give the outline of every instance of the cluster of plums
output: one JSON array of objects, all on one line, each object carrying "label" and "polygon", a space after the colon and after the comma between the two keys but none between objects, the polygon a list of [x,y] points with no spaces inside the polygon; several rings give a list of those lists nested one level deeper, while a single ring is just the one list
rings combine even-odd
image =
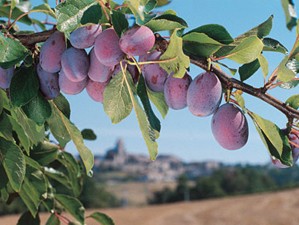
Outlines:
[{"label": "cluster of plums", "polygon": [[[113,77],[121,71],[120,64],[121,61],[125,63],[129,61],[134,62],[133,57],[138,57],[139,70],[136,65],[126,64],[125,67],[131,75],[135,85],[138,81],[140,68],[145,80],[147,87],[153,92],[164,92],[165,100],[169,107],[176,110],[182,109],[188,107],[189,111],[196,116],[203,117],[213,115],[211,125],[212,132],[216,140],[224,149],[235,150],[244,146],[247,142],[249,133],[247,120],[242,111],[235,105],[231,103],[226,103],[220,106],[223,91],[221,83],[216,75],[211,72],[205,72],[198,75],[192,80],[191,76],[187,73],[181,78],[177,78],[170,74],[170,75],[160,66],[158,62],[162,53],[154,48],[155,44],[155,35],[147,26],[134,26],[124,32],[120,38],[112,27],[102,30],[101,25],[90,25],[79,28],[71,33],[69,39],[71,47],[67,48],[67,43],[64,34],[58,31],[55,32],[45,41],[40,50],[39,64],[37,66],[37,72],[40,83],[40,89],[45,98],[49,99],[53,99],[59,95],[60,91],[67,94],[79,94],[84,88],[91,98],[98,102],[103,102],[103,95],[105,88]],[[9,69],[5,70],[0,67],[0,87],[5,89],[9,87],[10,81],[13,74],[13,69]],[[297,153],[293,160],[297,160],[299,153]],[[281,162],[273,160],[275,165]],[[295,153],[296,147],[292,146]],[[89,54],[85,50],[89,49]]]}]

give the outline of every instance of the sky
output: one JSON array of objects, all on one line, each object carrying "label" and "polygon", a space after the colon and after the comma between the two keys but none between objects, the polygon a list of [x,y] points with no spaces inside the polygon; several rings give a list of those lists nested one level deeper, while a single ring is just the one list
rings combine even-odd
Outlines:
[{"label": "sky", "polygon": [[[248,163],[257,164],[270,162],[270,158],[267,150],[260,139],[250,118],[246,115],[249,125],[249,140],[245,147],[241,149],[233,151],[225,150],[217,143],[212,134],[210,126],[211,120],[211,116],[202,118],[193,116],[186,107],[184,110],[169,110],[168,114],[164,120],[157,112],[162,127],[159,139],[157,140],[159,147],[159,154],[173,154],[186,161],[200,161],[211,160],[220,161],[226,163]],[[163,10],[172,9],[189,24],[187,31],[206,24],[220,24],[226,28],[232,37],[236,37],[266,20],[270,15],[274,15],[274,19],[273,28],[269,36],[278,40],[290,50],[295,40],[295,29],[291,32],[285,27],[285,18],[279,0],[254,0],[248,1],[226,0],[198,1],[200,0],[173,0],[172,3],[157,10]],[[148,154],[147,148],[139,129],[137,120],[133,111],[130,116],[118,124],[112,124],[109,118],[104,112],[102,104],[94,102],[84,90],[81,94],[73,96],[66,95],[71,105],[71,120],[76,124],[79,129],[92,128],[98,137],[96,141],[85,141],[86,145],[91,149],[94,154],[104,154],[106,150],[114,146],[117,139],[121,138],[124,140],[127,151],[131,153],[144,154]],[[286,123],[285,117],[275,109],[248,95],[244,95],[246,102],[246,106],[252,111],[257,113],[265,118],[270,119],[281,127],[284,127]],[[270,69],[270,73],[274,69],[283,58],[283,54],[271,53],[264,54],[269,61]],[[296,90],[284,90],[280,89],[269,92],[283,101],[289,96],[296,94]],[[263,80],[261,71],[259,70],[256,75],[248,80],[251,85],[262,86]],[[190,73],[193,78],[203,71],[191,65]],[[73,144],[68,144],[67,149],[75,154],[76,151]],[[299,1],[293,2],[299,6]],[[231,66],[236,66],[232,62]]]}]

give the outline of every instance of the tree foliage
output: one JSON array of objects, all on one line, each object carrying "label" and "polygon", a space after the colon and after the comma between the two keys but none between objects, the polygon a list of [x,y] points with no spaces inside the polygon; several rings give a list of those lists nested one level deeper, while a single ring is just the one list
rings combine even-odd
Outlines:
[{"label": "tree foliage", "polygon": [[[103,103],[105,111],[113,123],[118,123],[124,119],[134,110],[142,134],[149,151],[150,158],[154,160],[158,153],[158,141],[161,125],[152,108],[153,104],[164,118],[169,110],[162,93],[153,92],[140,74],[141,68],[148,64],[155,64],[176,78],[182,78],[192,63],[207,71],[214,73],[221,82],[226,101],[238,106],[253,122],[274,162],[281,166],[292,166],[297,156],[293,154],[293,150],[299,147],[295,141],[290,140],[290,134],[298,136],[298,95],[292,96],[285,102],[268,94],[268,90],[281,87],[287,89],[294,88],[299,84],[297,76],[298,68],[298,34],[292,49],[288,51],[280,42],[269,35],[272,27],[272,16],[238,37],[232,37],[225,27],[217,24],[209,24],[193,28],[186,32],[187,22],[172,10],[161,12],[156,8],[169,4],[170,0],[126,0],[119,4],[110,0],[76,0],[56,1],[56,5],[50,5],[45,0],[33,8],[29,1],[1,0],[0,5],[0,68],[11,83],[0,90],[0,199],[7,203],[21,200],[28,210],[19,220],[20,225],[29,220],[34,224],[39,224],[38,212],[42,206],[51,213],[47,224],[60,224],[59,220],[74,223],[60,214],[64,209],[70,213],[77,222],[84,225],[86,216],[84,206],[78,199],[82,190],[83,174],[91,176],[94,161],[92,152],[85,146],[83,138],[95,140],[95,134],[89,130],[80,131],[70,120],[70,105],[62,93],[50,99],[41,91],[42,85],[38,77],[38,67],[41,45],[58,29],[68,41],[72,32],[85,25],[100,24],[103,30],[113,27],[119,38],[133,26],[128,18],[133,18],[133,24],[146,27],[155,33],[155,49],[161,52],[160,59],[140,62],[126,52],[118,64],[119,70],[113,76],[103,94],[104,98]],[[261,117],[246,107],[245,93],[256,97],[280,111],[286,116],[286,126],[281,128],[269,120]],[[297,25],[293,1],[281,0],[286,16],[287,26],[290,30]],[[270,75],[267,60],[263,53],[269,51],[284,55],[284,59]],[[261,67],[265,83],[263,87],[257,88],[245,83]],[[113,224],[113,221],[103,214],[96,213],[89,216],[102,224]],[[74,143],[80,156],[80,160],[64,150],[70,140]],[[203,182],[202,185],[222,195],[217,185]],[[221,68],[228,68],[233,74],[239,72],[240,79],[227,75]],[[139,74],[135,80],[129,69],[130,65],[136,66]],[[240,67],[236,69],[227,67],[225,59],[233,61]],[[162,37],[158,32],[166,32],[170,34],[169,38]],[[23,24],[36,28],[36,30],[24,28]],[[46,19],[36,19],[31,14],[35,14]],[[63,188],[59,189],[54,186],[58,182]]]}]

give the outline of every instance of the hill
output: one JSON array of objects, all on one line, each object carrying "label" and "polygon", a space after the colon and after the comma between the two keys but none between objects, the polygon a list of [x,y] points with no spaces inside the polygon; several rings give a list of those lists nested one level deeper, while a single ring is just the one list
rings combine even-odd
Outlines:
[{"label": "hill", "polygon": [[[133,208],[111,209],[101,210],[113,218],[116,225],[180,225],[184,224],[189,225],[250,225],[254,224],[259,225],[297,225],[299,220],[298,208],[299,206],[299,189],[272,193],[251,195],[201,201],[193,202],[172,204],[156,206]],[[0,218],[0,224],[4,224],[11,225],[16,224],[18,216],[6,216]],[[89,225],[95,225],[97,224],[89,219],[85,222]],[[48,215],[42,215],[41,217],[43,225]],[[92,211],[88,210],[87,215]]]}]

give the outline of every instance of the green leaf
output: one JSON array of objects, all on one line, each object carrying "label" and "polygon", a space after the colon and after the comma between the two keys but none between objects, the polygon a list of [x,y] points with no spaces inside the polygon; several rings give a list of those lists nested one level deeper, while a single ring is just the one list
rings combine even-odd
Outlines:
[{"label": "green leaf", "polygon": [[144,10],[146,2],[147,1],[141,0],[142,1],[138,0],[127,0],[123,3],[126,4],[127,4],[134,15],[137,21],[144,21],[145,17],[144,12]]},{"label": "green leaf", "polygon": [[148,148],[151,160],[155,160],[157,155],[158,150],[158,146],[156,140],[159,136],[159,132],[157,131],[152,127],[144,110],[140,105],[136,95],[137,95],[137,91],[134,85],[132,78],[130,74],[124,71],[123,78],[125,80],[125,84],[128,90],[129,94],[129,96],[133,105],[139,125],[140,128],[144,139]]},{"label": "green leaf", "polygon": [[269,68],[267,59],[261,54],[258,58],[258,61],[262,70],[264,77],[265,78],[266,78],[269,72]]},{"label": "green leaf", "polygon": [[92,129],[85,129],[81,131],[81,132],[83,139],[88,140],[96,140],[97,136],[96,135]]},{"label": "green leaf", "polygon": [[239,105],[242,109],[244,112],[246,110],[245,105],[245,101],[242,95],[237,92],[234,94],[234,96]]},{"label": "green leaf", "polygon": [[58,146],[50,142],[44,141],[45,142],[41,142],[36,146],[34,146],[34,147],[30,153],[30,157],[35,160],[41,165],[43,166],[47,166],[58,158]]},{"label": "green leaf", "polygon": [[25,160],[24,155],[20,148],[12,142],[10,141],[5,140],[4,138],[0,137],[0,161],[3,166],[9,180],[9,182],[14,191],[18,192],[21,188],[22,183],[24,180],[26,167],[25,166]]},{"label": "green leaf", "polygon": [[157,0],[157,6],[160,6],[158,7],[163,6],[168,4],[172,1],[170,0]]},{"label": "green leaf", "polygon": [[71,190],[72,189],[72,185],[69,179],[65,174],[65,173],[59,171],[52,168],[45,167],[44,170],[44,172],[47,177],[57,181],[58,182],[66,187]]},{"label": "green leaf", "polygon": [[299,85],[299,81],[297,80],[291,80],[291,81],[280,84],[279,87],[284,88],[282,89],[287,89],[287,90],[297,87]]},{"label": "green leaf", "polygon": [[207,35],[203,33],[199,33],[193,32],[187,34],[183,36],[183,43],[184,51],[187,53],[201,57],[208,57],[212,55],[220,49],[220,48],[224,45],[219,42],[211,38]]},{"label": "green leaf", "polygon": [[[44,126],[39,126],[33,121],[27,117],[23,111],[19,108],[13,108],[15,109],[11,111],[12,117],[11,122],[13,126],[13,128],[17,133],[19,138],[22,138],[22,143],[26,143],[25,138],[29,139],[31,143],[31,144],[35,145],[44,140],[45,136],[45,131]],[[23,137],[25,133],[26,137]],[[14,123],[16,122],[17,124]]]},{"label": "green leaf", "polygon": [[37,216],[33,217],[31,213],[28,211],[26,211],[26,212],[22,214],[18,221],[17,225],[29,225],[27,224],[34,225],[40,225],[40,219],[38,213]]},{"label": "green leaf", "polygon": [[61,194],[57,194],[56,193],[55,198],[70,214],[77,220],[82,224],[84,224],[85,219],[84,218],[85,209],[79,200],[71,196]]},{"label": "green leaf", "polygon": [[255,60],[250,63],[242,65],[239,69],[240,78],[242,82],[250,78],[260,67],[259,60],[257,59]]},{"label": "green leaf", "polygon": [[57,23],[57,29],[62,32],[66,34],[67,36],[74,30],[80,26],[81,19],[85,11],[89,9],[93,5],[97,4],[97,1],[91,0],[68,0],[63,2],[56,6],[55,11],[56,11]]},{"label": "green leaf", "polygon": [[84,144],[84,142],[80,131],[75,125],[70,122],[68,118],[67,119],[63,113],[62,113],[54,102],[50,102],[52,103],[52,115],[56,118],[54,119],[60,123],[62,128],[67,132],[68,137],[70,137],[75,145],[79,153],[85,167],[87,175],[90,172],[93,166],[94,162],[94,158],[92,153]]},{"label": "green leaf", "polygon": [[152,19],[148,22],[145,25],[151,29],[154,32],[162,31],[167,30],[171,30],[187,28],[188,26],[185,20],[175,15],[169,14],[163,14],[163,15],[156,17]]},{"label": "green leaf", "polygon": [[245,39],[248,37],[253,36],[257,36],[258,38],[262,38],[268,35],[269,35],[270,32],[272,28],[273,19],[273,15],[271,15],[266,21],[257,26],[253,28],[241,35],[236,38],[235,37],[234,44],[239,44]]},{"label": "green leaf", "polygon": [[28,103],[22,107],[23,110],[28,117],[29,118],[36,122],[39,125],[43,125],[47,119],[51,116],[51,107],[49,103],[46,99],[42,97],[40,93]]},{"label": "green leaf", "polygon": [[182,38],[177,36],[176,32],[173,32],[173,33],[170,38],[170,42],[168,48],[160,58],[160,60],[164,60],[169,62],[161,62],[160,65],[169,74],[173,73],[173,76],[176,77],[180,78],[184,76],[187,68],[188,68],[190,64],[190,60],[188,56],[186,56],[183,52],[183,48],[182,43],[183,45],[183,40]]},{"label": "green leaf", "polygon": [[[26,175],[20,191],[19,194],[21,198],[29,210],[33,217],[35,217],[38,211],[39,206],[43,199],[44,200],[47,196],[47,186],[45,177],[42,172],[38,169],[31,166],[30,164],[27,164],[26,171]],[[27,157],[28,161],[30,158]]]},{"label": "green leaf", "polygon": [[299,94],[295,95],[294,95],[288,98],[286,102],[286,104],[295,109],[298,109],[299,107]]},{"label": "green leaf", "polygon": [[121,71],[115,75],[110,81],[108,85],[106,87],[104,93],[104,100],[103,102],[104,110],[114,124],[118,123],[124,119],[131,113],[133,105],[130,96],[129,92],[128,87],[125,82],[125,77],[123,76]]},{"label": "green leaf", "polygon": [[46,3],[33,7],[30,11],[30,13],[36,12],[43,13],[49,15],[54,18],[56,18],[56,14],[55,13],[50,6]]},{"label": "green leaf", "polygon": [[146,4],[144,9],[145,13],[150,13],[152,9],[153,10],[157,4],[157,0],[147,0]]},{"label": "green leaf", "polygon": [[98,24],[101,19],[102,15],[102,10],[99,4],[98,4],[90,6],[84,13],[81,19],[81,24],[84,25],[90,23]]},{"label": "green leaf", "polygon": [[122,12],[113,10],[113,12],[111,16],[112,20],[112,23],[115,30],[119,37],[121,36],[123,32],[125,32],[128,28],[129,25],[127,20],[125,16]]},{"label": "green leaf", "polygon": [[278,68],[277,73],[277,77],[280,81],[287,82],[291,81],[296,75],[295,73],[286,66],[289,61],[289,57],[287,56],[286,56],[279,65]]},{"label": "green leaf", "polygon": [[248,114],[251,116],[258,132],[265,145],[268,149],[270,155],[278,159],[285,165],[292,166],[293,163],[292,154],[291,148],[289,144],[287,135],[282,132],[277,125],[268,120],[264,119],[256,114],[252,113]]},{"label": "green leaf", "polygon": [[137,93],[141,101],[151,127],[157,131],[160,132],[161,128],[161,125],[159,120],[154,113],[151,107],[151,106],[147,92],[145,82],[143,76],[140,76],[140,77],[137,89]]},{"label": "green leaf", "polygon": [[154,92],[147,88],[147,93],[151,101],[155,106],[158,110],[163,118],[165,118],[168,112],[169,107],[168,106],[166,103],[165,99],[164,94],[163,92]]},{"label": "green leaf", "polygon": [[55,104],[64,115],[69,119],[71,114],[70,105],[66,98],[61,94],[59,96],[54,99],[53,100]]},{"label": "green leaf", "polygon": [[281,2],[285,15],[286,21],[286,25],[289,30],[290,30],[297,25],[297,16],[295,8],[295,6],[292,0],[281,0]]},{"label": "green leaf", "polygon": [[228,69],[232,75],[235,75],[236,74],[238,70],[234,68],[232,68],[225,64],[219,61],[218,60],[216,66],[218,64]]},{"label": "green leaf", "polygon": [[81,193],[82,189],[82,175],[81,168],[78,161],[76,160],[72,154],[65,152],[59,152],[58,161],[62,164],[60,165],[64,166],[67,172],[66,173],[63,171],[64,173],[67,177],[70,183],[71,189],[72,193],[73,191],[74,196],[78,197]]},{"label": "green leaf", "polygon": [[288,52],[287,48],[284,46],[278,41],[272,38],[265,38],[262,40],[264,45],[263,51],[268,51],[279,52],[285,54],[289,53]]},{"label": "green leaf", "polygon": [[60,225],[60,221],[56,216],[56,215],[52,213],[50,217],[48,219],[46,223],[46,225]]},{"label": "green leaf", "polygon": [[39,82],[37,76],[33,67],[28,67],[30,68],[23,67],[23,68],[17,71],[14,75],[12,79],[10,87],[11,101],[13,105],[18,107],[26,104],[32,100],[33,98],[37,96],[39,87]]},{"label": "green leaf", "polygon": [[93,213],[89,216],[88,217],[92,218],[96,221],[100,223],[102,225],[114,225],[114,223],[112,219],[108,216],[105,214],[99,212],[95,212]]},{"label": "green leaf", "polygon": [[0,33],[0,53],[1,51],[0,58],[0,66],[3,68],[7,69],[13,66],[24,59],[29,53],[29,52],[20,42],[15,39],[12,39],[4,36],[3,33]]},{"label": "green leaf", "polygon": [[237,62],[237,63],[244,64],[249,63],[253,61],[258,58],[258,57],[261,53],[263,49],[263,44],[261,40],[257,37],[255,36],[251,36],[246,38],[236,47],[227,55],[227,59],[228,58]]},{"label": "green leaf", "polygon": [[191,33],[201,33],[205,34],[212,39],[222,44],[230,44],[234,41],[230,34],[228,32],[223,26],[216,24],[207,24],[209,25],[204,25],[194,29],[185,34],[184,36]]},{"label": "green leaf", "polygon": [[0,116],[0,136],[6,139],[6,140],[13,141],[14,141],[13,135],[12,131],[13,132],[12,126],[9,119],[9,115],[7,115],[4,111]]}]

